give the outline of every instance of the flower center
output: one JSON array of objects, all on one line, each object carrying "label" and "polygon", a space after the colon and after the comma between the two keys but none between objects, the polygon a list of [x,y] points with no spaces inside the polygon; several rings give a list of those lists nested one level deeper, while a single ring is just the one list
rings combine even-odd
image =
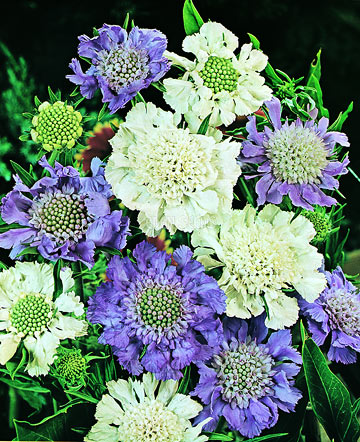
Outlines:
[{"label": "flower center", "polygon": [[306,211],[302,213],[308,220],[310,220],[316,232],[316,234],[312,241],[315,245],[323,242],[326,240],[332,229],[332,224],[330,219],[326,213]]},{"label": "flower center", "polygon": [[80,123],[82,119],[82,117],[80,113],[74,110],[72,106],[69,106],[62,102],[57,102],[42,109],[37,117],[33,122],[35,135],[35,142],[41,142],[46,150],[60,149],[61,147],[71,148],[75,145],[75,141],[82,135],[83,130]]},{"label": "flower center", "polygon": [[44,295],[37,293],[32,294],[26,294],[22,295],[12,308],[10,315],[11,325],[17,333],[22,333],[24,336],[29,335],[33,335],[37,332],[39,334],[45,331],[53,315],[53,303],[47,299]]},{"label": "flower center", "polygon": [[322,174],[322,170],[328,165],[327,152],[326,147],[323,141],[312,129],[299,126],[291,125],[291,126],[276,130],[265,144],[266,153],[271,162],[273,174],[278,181],[285,181],[291,184],[320,183],[320,178]]},{"label": "flower center", "polygon": [[58,373],[69,382],[73,383],[80,380],[85,373],[86,363],[85,359],[82,356],[80,351],[76,350],[73,350],[59,355],[56,361],[56,368]]},{"label": "flower center", "polygon": [[182,314],[182,309],[179,294],[165,289],[158,287],[147,289],[138,296],[138,310],[144,323],[153,327],[162,329],[170,327],[175,324]]},{"label": "flower center", "polygon": [[222,386],[222,396],[225,402],[229,402],[242,408],[246,408],[249,403],[249,399],[257,399],[262,397],[271,392],[271,388],[273,384],[272,375],[273,358],[267,353],[267,349],[256,345],[254,341],[250,343],[240,343],[236,351],[224,351],[215,357],[214,366],[216,370],[220,385]]},{"label": "flower center", "polygon": [[106,78],[106,81],[110,88],[117,93],[123,88],[136,81],[145,79],[149,73],[149,69],[148,65],[149,61],[149,57],[147,51],[143,49],[126,48],[119,46],[109,50],[103,50],[98,53],[97,70],[98,75]]},{"label": "flower center", "polygon": [[68,240],[77,241],[81,238],[86,231],[91,218],[88,214],[87,209],[84,203],[84,196],[76,194],[69,195],[59,192],[55,193],[46,193],[40,196],[40,198],[34,201],[32,208],[29,212],[32,216],[30,221],[33,226],[45,232],[54,238],[58,242],[64,242]]},{"label": "flower center", "polygon": [[144,402],[136,406],[129,407],[122,418],[122,423],[120,427],[121,440],[124,442],[182,442],[184,435],[184,430],[177,415],[165,407],[163,403],[156,400]]},{"label": "flower center", "polygon": [[237,87],[237,83],[239,74],[235,69],[232,64],[231,59],[227,59],[214,56],[210,56],[206,62],[203,69],[198,73],[203,80],[205,86],[209,88],[215,93],[220,92],[224,90],[230,92],[234,91]]},{"label": "flower center", "polygon": [[329,316],[329,318],[332,328],[337,328],[341,330],[345,333],[351,336],[360,336],[360,303],[355,293],[348,292],[344,290],[334,288],[334,289],[329,292],[326,299],[326,303],[324,307]]},{"label": "flower center", "polygon": [[[210,153],[205,150],[194,136],[190,134],[185,130],[177,129],[163,133],[159,131],[154,141],[150,143],[149,147],[146,151],[142,150],[138,152],[129,152],[129,156],[132,160],[138,183],[146,186],[148,192],[159,198],[163,198],[167,201],[172,201],[182,199],[184,195],[192,193],[202,189],[208,182],[209,168],[211,168],[211,160]],[[212,179],[216,180],[216,171],[211,169]]]}]

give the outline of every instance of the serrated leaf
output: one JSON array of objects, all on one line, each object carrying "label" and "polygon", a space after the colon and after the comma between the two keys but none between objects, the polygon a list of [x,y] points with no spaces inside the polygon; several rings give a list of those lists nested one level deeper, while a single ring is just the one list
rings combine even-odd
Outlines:
[{"label": "serrated leaf", "polygon": [[335,121],[328,129],[328,131],[341,131],[342,127],[344,123],[348,117],[349,113],[352,112],[353,108],[353,102],[351,102],[345,112],[340,112],[339,115]]},{"label": "serrated leaf", "polygon": [[183,11],[183,17],[184,27],[186,35],[191,35],[195,33],[199,32],[200,29],[204,22],[194,5],[192,0],[185,0]]},{"label": "serrated leaf", "polygon": [[198,134],[205,135],[208,129],[209,125],[209,121],[211,117],[211,112],[210,114],[206,116],[204,120],[202,122],[198,130]]},{"label": "serrated leaf", "polygon": [[254,49],[255,49],[259,50],[260,48],[260,43],[258,39],[252,34],[251,33],[247,33],[249,37],[251,42],[252,42]]},{"label": "serrated leaf", "polygon": [[18,174],[18,175],[25,185],[29,187],[32,187],[35,182],[35,179],[21,166],[17,163],[11,160],[10,161],[10,162],[16,174]]},{"label": "serrated leaf", "polygon": [[332,373],[327,364],[326,359],[319,348],[312,339],[307,337],[304,341],[302,353],[304,370],[308,388],[310,401],[314,412],[317,418],[324,428],[330,439],[334,439],[339,442],[350,442],[357,441],[360,436],[360,425],[356,418],[353,414],[349,391],[336,375]]}]

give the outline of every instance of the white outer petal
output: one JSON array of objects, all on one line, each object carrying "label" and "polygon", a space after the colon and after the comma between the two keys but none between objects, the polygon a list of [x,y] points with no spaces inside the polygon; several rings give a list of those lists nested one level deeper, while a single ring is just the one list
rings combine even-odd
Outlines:
[{"label": "white outer petal", "polygon": [[118,442],[121,436],[119,433],[119,428],[101,422],[97,422],[90,430],[84,439],[85,442]]},{"label": "white outer petal", "polygon": [[5,365],[14,355],[21,340],[22,339],[18,336],[12,333],[8,333],[4,334],[0,334],[0,363],[1,365]]},{"label": "white outer petal", "polygon": [[73,288],[75,284],[75,282],[73,278],[72,277],[72,270],[68,267],[64,267],[66,268],[61,269],[60,274],[60,278],[62,282],[63,290],[63,292],[67,292]]},{"label": "white outer petal", "polygon": [[265,325],[269,328],[277,330],[292,326],[297,321],[299,309],[297,301],[295,298],[291,298],[280,292],[279,291],[276,295],[272,295],[268,293],[265,293],[265,299],[268,306],[269,312],[269,318],[266,318]]},{"label": "white outer petal", "polygon": [[41,335],[37,338],[33,337],[28,337],[24,339],[24,344],[30,354],[30,361],[26,368],[30,376],[34,376],[45,375],[49,372],[50,366],[53,362],[56,351],[56,349],[60,343],[58,338],[51,333],[47,331]]},{"label": "white outer petal", "polygon": [[171,400],[168,405],[167,408],[172,411],[180,417],[187,419],[191,419],[197,416],[203,408],[200,404],[192,399],[188,396],[181,394],[176,394]]},{"label": "white outer petal", "polygon": [[79,336],[82,336],[86,334],[88,325],[86,321],[77,319],[73,317],[63,315],[59,312],[56,317],[49,325],[49,329],[54,336],[61,340],[69,338],[70,339],[74,339]]},{"label": "white outer petal", "polygon": [[121,421],[121,418],[124,413],[119,405],[111,395],[105,394],[99,402],[96,407],[96,411],[95,415],[96,419],[102,422],[102,423],[120,425]]},{"label": "white outer petal", "polygon": [[75,292],[70,292],[68,293],[62,293],[55,301],[55,305],[58,309],[59,311],[64,312],[73,313],[77,316],[81,316],[84,312],[84,306],[82,302],[80,302],[80,297],[75,295]]}]

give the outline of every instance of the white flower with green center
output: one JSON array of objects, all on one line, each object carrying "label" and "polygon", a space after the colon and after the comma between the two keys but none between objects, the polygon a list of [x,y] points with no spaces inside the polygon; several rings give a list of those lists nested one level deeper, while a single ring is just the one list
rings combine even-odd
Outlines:
[{"label": "white flower with green center", "polygon": [[66,150],[74,147],[77,139],[82,135],[83,129],[81,125],[82,117],[81,113],[77,111],[71,106],[61,101],[58,101],[52,104],[48,102],[43,102],[38,108],[39,113],[33,117],[32,122],[33,127],[30,132],[33,141],[40,144],[46,151],[59,150]]},{"label": "white flower with green center", "polygon": [[178,382],[171,380],[160,382],[156,380],[153,374],[145,373],[142,382],[129,380],[111,381],[107,383],[109,394],[105,394],[97,406],[95,417],[97,421],[85,438],[85,442],[205,442],[209,438],[200,435],[202,427],[210,418],[193,427],[190,420],[198,415],[203,407],[186,395],[176,393],[178,388]]},{"label": "white flower with green center", "polygon": [[26,369],[31,376],[37,376],[47,374],[54,359],[57,347],[62,339],[74,339],[78,336],[86,335],[87,325],[86,321],[79,318],[84,312],[84,307],[79,298],[72,290],[74,283],[71,270],[67,267],[60,272],[60,277],[63,287],[63,292],[54,300],[54,282],[52,265],[26,262],[17,262],[15,266],[1,272],[0,277],[0,330],[4,331],[0,335],[0,364],[4,364],[12,358],[22,341],[29,354],[30,358]]},{"label": "white flower with green center", "polygon": [[192,236],[192,244],[196,247],[195,254],[207,269],[223,266],[223,273],[218,283],[227,295],[227,315],[242,318],[261,315],[267,304],[268,310],[267,326],[274,329],[280,329],[294,324],[298,317],[298,307],[296,299],[283,293],[282,289],[294,289],[305,299],[312,302],[318,297],[327,284],[324,275],[318,271],[322,263],[322,256],[310,243],[316,233],[310,221],[300,215],[293,220],[294,213],[280,210],[277,206],[268,204],[258,214],[254,208],[246,206],[244,210],[234,210],[231,216],[224,218],[220,226],[210,226],[194,232]]},{"label": "white flower with green center", "polygon": [[164,95],[165,101],[176,111],[184,115],[192,130],[196,131],[202,120],[211,113],[210,126],[229,125],[235,120],[237,115],[248,115],[258,110],[265,100],[269,100],[272,95],[271,89],[264,84],[265,80],[259,73],[266,67],[268,57],[258,50],[252,48],[252,44],[244,44],[241,49],[239,55],[235,56],[234,52],[238,46],[238,38],[221,24],[214,22],[209,22],[202,25],[199,32],[184,39],[183,44],[183,51],[193,53],[196,58],[195,62],[166,51],[167,58],[171,60],[174,64],[186,70],[180,79],[169,78],[164,80],[166,91]]},{"label": "white flower with green center", "polygon": [[186,232],[191,232],[195,229],[220,220],[220,216],[230,212],[233,196],[233,188],[241,172],[236,160],[239,153],[240,144],[229,139],[218,143],[215,138],[206,135],[194,134],[188,129],[177,128],[178,118],[170,112],[166,112],[156,107],[151,103],[139,103],[127,114],[126,121],[120,125],[119,130],[111,141],[113,152],[108,161],[105,171],[106,179],[112,186],[113,192],[130,210],[140,210],[138,221],[143,232],[150,236],[156,236],[164,226],[172,233],[179,229]]}]

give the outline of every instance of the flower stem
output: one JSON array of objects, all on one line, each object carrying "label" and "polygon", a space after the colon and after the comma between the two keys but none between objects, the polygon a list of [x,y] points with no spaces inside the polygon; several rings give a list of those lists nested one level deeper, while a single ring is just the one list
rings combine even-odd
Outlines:
[{"label": "flower stem", "polygon": [[84,292],[83,287],[82,270],[82,266],[81,262],[77,261],[71,263],[71,266],[75,283],[75,294],[79,296],[81,301],[84,302]]},{"label": "flower stem", "polygon": [[17,417],[18,405],[18,403],[16,391],[13,387],[10,387],[9,390],[9,428],[12,429],[14,428],[14,424],[13,420]]}]

